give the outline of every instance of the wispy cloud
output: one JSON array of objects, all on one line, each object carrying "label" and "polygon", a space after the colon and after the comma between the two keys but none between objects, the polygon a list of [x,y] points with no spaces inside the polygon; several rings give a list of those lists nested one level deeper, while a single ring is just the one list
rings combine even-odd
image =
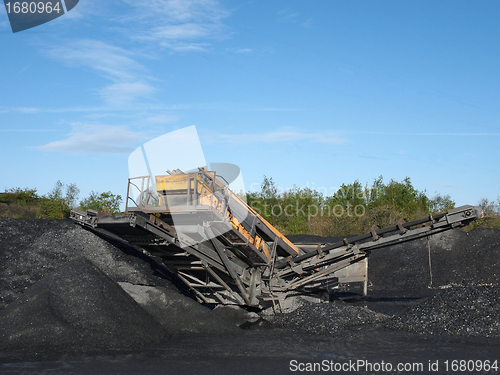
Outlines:
[{"label": "wispy cloud", "polygon": [[157,116],[153,116],[146,119],[145,121],[149,123],[158,124],[164,124],[176,121],[180,118],[176,117],[178,116],[161,115]]},{"label": "wispy cloud", "polygon": [[84,40],[72,41],[64,46],[55,47],[45,52],[48,56],[73,66],[85,66],[96,70],[108,78],[114,80],[130,80],[136,77],[137,73],[144,73],[145,67],[135,61],[133,58],[135,54],[127,50],[96,40],[82,39]]},{"label": "wispy cloud", "polygon": [[247,48],[241,48],[236,50],[236,53],[241,54],[245,54],[252,53],[253,51],[253,49]]},{"label": "wispy cloud", "polygon": [[284,112],[295,111],[299,111],[302,109],[296,108],[287,108],[269,107],[264,107],[260,108],[255,108],[249,109],[249,111],[262,112]]},{"label": "wispy cloud", "polygon": [[431,184],[436,187],[444,188],[449,189],[457,189],[457,186],[456,186],[452,184],[446,183],[448,184],[436,183]]},{"label": "wispy cloud", "polygon": [[300,15],[298,12],[293,11],[289,9],[284,9],[278,12],[278,14],[279,20],[291,22],[297,22],[297,20]]},{"label": "wispy cloud", "polygon": [[[144,103],[134,103],[124,107],[108,106],[104,105],[90,106],[58,107],[18,107],[12,106],[4,107],[0,106],[0,113],[18,112],[28,114],[51,113],[86,113],[109,112],[113,113],[113,116],[121,116],[124,112],[147,111],[173,111],[214,108],[209,104],[200,103],[194,104],[187,103],[183,104],[160,105],[154,104],[155,105]],[[101,114],[97,114],[94,116],[98,116]]]},{"label": "wispy cloud", "polygon": [[137,56],[132,52],[126,50],[97,40],[80,40],[78,41],[73,41],[64,46],[58,46],[46,51],[46,54],[50,57],[71,66],[82,66],[96,71],[106,78],[112,81],[113,83],[97,91],[106,103],[119,106],[128,104],[138,98],[147,96],[151,94],[155,91],[155,87],[148,82],[147,69],[135,60]]},{"label": "wispy cloud", "polygon": [[289,9],[284,9],[278,12],[278,20],[282,22],[286,22],[299,24],[304,27],[307,28],[312,28],[313,26],[313,21],[312,19],[308,19],[304,21],[300,14],[300,13],[294,11]]},{"label": "wispy cloud", "polygon": [[290,131],[278,131],[280,132],[263,133],[251,134],[253,133],[233,134],[219,134],[213,137],[209,137],[208,141],[212,143],[225,142],[233,143],[237,144],[259,142],[273,143],[284,142],[290,142],[303,141],[315,143],[336,144],[343,144],[347,142],[347,139],[335,134],[327,133],[306,133]]},{"label": "wispy cloud", "polygon": [[441,132],[443,133],[435,132],[436,133],[428,132],[414,133],[406,132],[408,133],[402,132],[367,132],[364,131],[360,132],[345,132],[351,134],[362,134],[379,135],[388,136],[386,135],[405,136],[500,136],[500,133],[485,133],[477,132],[473,133],[455,132],[447,132],[449,133]]},{"label": "wispy cloud", "polygon": [[[16,112],[19,112],[27,114],[35,114],[40,112],[40,109],[36,107],[17,107],[12,109],[10,109]],[[7,111],[9,111],[8,109]]]},{"label": "wispy cloud", "polygon": [[25,133],[38,132],[55,132],[60,130],[58,129],[52,129],[34,128],[30,129],[16,128],[7,128],[5,129],[0,129],[0,132],[21,132]]},{"label": "wispy cloud", "polygon": [[125,103],[129,103],[133,100],[139,97],[147,97],[155,91],[155,88],[148,84],[143,82],[122,82],[109,85],[99,90],[98,91],[103,99],[108,103],[113,105],[120,106]]},{"label": "wispy cloud", "polygon": [[229,16],[229,12],[217,1],[211,0],[122,0],[134,8],[132,15],[123,17],[120,21],[129,23],[131,16],[140,27],[134,30],[129,30],[129,36],[135,40],[152,42],[176,51],[206,51],[212,44],[206,40],[217,38],[226,38],[227,28],[223,23],[223,19]]},{"label": "wispy cloud", "polygon": [[109,126],[97,124],[86,124],[76,123],[72,125],[72,131],[68,134],[66,139],[52,142],[35,148],[42,151],[53,152],[59,152],[71,154],[127,154],[133,151],[147,136],[140,132],[134,132],[123,126]]},{"label": "wispy cloud", "polygon": [[215,22],[220,20],[228,16],[228,11],[223,8],[218,1],[212,0],[124,0],[122,1],[134,7],[136,15],[142,18],[150,20],[154,20],[160,17],[165,21],[170,22],[210,21]]}]

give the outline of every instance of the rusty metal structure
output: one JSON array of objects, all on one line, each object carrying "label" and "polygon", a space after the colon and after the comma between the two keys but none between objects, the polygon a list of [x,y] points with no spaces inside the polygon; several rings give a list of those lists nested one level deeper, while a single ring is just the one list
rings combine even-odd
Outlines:
[{"label": "rusty metal structure", "polygon": [[94,211],[72,210],[71,218],[85,227],[102,229],[161,258],[164,264],[176,273],[202,304],[230,304],[263,307],[273,304],[283,305],[286,298],[292,295],[321,295],[337,287],[340,282],[364,281],[366,289],[367,273],[367,259],[371,251],[466,225],[483,216],[480,207],[466,206],[458,207],[447,212],[410,222],[401,222],[391,227],[380,229],[372,228],[371,232],[330,244],[298,245],[292,243],[229,188],[227,182],[215,172],[201,168],[197,171],[187,173],[177,170],[163,176],[144,176],[129,179],[125,214],[115,216],[98,214]]}]

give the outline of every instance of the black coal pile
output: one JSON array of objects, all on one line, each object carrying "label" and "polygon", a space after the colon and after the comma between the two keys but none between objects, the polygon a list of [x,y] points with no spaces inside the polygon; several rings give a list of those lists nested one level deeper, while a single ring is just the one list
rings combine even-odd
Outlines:
[{"label": "black coal pile", "polygon": [[284,314],[275,314],[270,320],[273,325],[280,328],[283,328],[315,334],[322,334],[331,335],[341,330],[348,328],[353,328],[382,322],[389,318],[387,315],[375,312],[367,308],[359,306],[355,306],[339,300],[328,303],[311,303],[305,304],[291,312]]},{"label": "black coal pile", "polygon": [[[278,315],[275,320],[275,325],[315,333],[332,333],[346,327],[359,324],[367,324],[384,321],[384,326],[399,330],[420,334],[495,337],[500,336],[500,288],[499,284],[500,266],[500,230],[490,229],[477,229],[467,233],[460,230],[452,230],[426,238],[401,243],[384,248],[373,250],[369,258],[369,287],[368,298],[354,297],[346,300],[349,304],[336,302],[329,305],[306,305],[287,315]],[[336,238],[323,238],[315,236],[289,236],[292,241],[324,243],[335,242]],[[377,315],[375,311],[388,313],[391,319],[387,319],[387,315]],[[369,307],[372,311],[360,307],[360,305]]]},{"label": "black coal pile", "polygon": [[9,349],[59,349],[70,350],[132,348],[161,342],[168,333],[121,288],[85,258],[81,258],[69,262],[35,284],[16,300],[0,312],[0,348]]},{"label": "black coal pile", "polygon": [[134,284],[151,285],[161,285],[172,289],[176,288],[161,276],[165,274],[163,270],[138,250],[117,241],[111,243],[78,226],[74,222],[67,220],[30,220],[0,219],[0,308],[16,300],[18,296],[35,283],[65,263],[80,257],[88,259],[110,278],[117,282],[129,282]]},{"label": "black coal pile", "polygon": [[[392,290],[403,291],[407,294],[415,295],[431,288],[438,288],[453,285],[476,285],[484,283],[498,283],[500,278],[500,229],[479,228],[467,233],[461,230],[452,230],[431,236],[401,243],[372,251],[369,258],[369,282],[370,290]],[[335,237],[324,237],[304,235],[287,236],[294,243],[332,243],[340,240]]]},{"label": "black coal pile", "polygon": [[155,344],[166,338],[170,339],[188,334],[214,334],[237,333],[239,329],[188,296],[181,293],[174,275],[161,264],[141,250],[119,240],[104,239],[70,221],[56,220],[28,220],[0,219],[0,348],[7,350],[16,349],[58,349],[82,351],[125,349],[133,347]]},{"label": "black coal pile", "polygon": [[430,288],[437,288],[452,285],[476,285],[484,283],[498,283],[500,274],[500,230],[492,229],[476,229],[467,233],[460,230],[453,230],[425,238],[407,242],[372,251],[369,260],[369,277],[371,289],[377,289],[424,290]]},{"label": "black coal pile", "polygon": [[387,326],[415,333],[422,334],[468,336],[500,337],[500,286],[465,286],[446,289],[425,301],[410,308],[401,314],[392,318],[387,324]]}]

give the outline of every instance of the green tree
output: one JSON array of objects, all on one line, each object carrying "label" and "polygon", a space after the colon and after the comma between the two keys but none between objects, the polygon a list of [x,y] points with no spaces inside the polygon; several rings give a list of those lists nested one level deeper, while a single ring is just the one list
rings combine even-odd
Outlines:
[{"label": "green tree", "polygon": [[100,212],[106,212],[111,214],[115,214],[120,212],[120,206],[122,202],[122,198],[121,195],[116,195],[109,191],[100,194],[97,192],[92,191],[89,197],[82,199],[79,206],[80,210],[86,210],[91,209]]},{"label": "green tree", "polygon": [[442,212],[455,208],[455,202],[451,199],[450,195],[440,195],[438,192],[434,197],[430,199],[429,204],[429,208],[430,212],[436,213],[437,212]]},{"label": "green tree", "polygon": [[261,185],[261,191],[259,194],[255,207],[261,216],[272,224],[276,224],[278,220],[276,218],[275,212],[279,209],[280,205],[278,190],[272,178],[267,178],[265,175],[263,181]]},{"label": "green tree", "polygon": [[65,184],[59,180],[55,184],[54,188],[45,195],[40,201],[39,213],[38,217],[42,218],[59,219],[68,218],[69,216],[70,210],[76,207],[79,191],[78,187],[73,183],[69,184]]},{"label": "green tree", "polygon": [[343,212],[353,215],[365,212],[367,201],[366,195],[367,191],[357,179],[351,184],[342,184],[341,186],[333,196],[326,199],[326,205],[330,207],[330,211]]},{"label": "green tree", "polygon": [[413,186],[409,177],[407,177],[401,182],[399,182],[392,180],[387,184],[383,185],[381,180],[377,182],[377,196],[375,200],[371,202],[371,206],[380,206],[387,205],[397,210],[405,213],[408,219],[413,218],[417,212],[424,213],[424,214],[429,212],[429,200],[425,193],[419,191]]},{"label": "green tree", "polygon": [[40,198],[37,194],[37,190],[27,188],[23,189],[17,188],[6,189],[5,193],[0,194],[0,202],[8,204],[31,205],[36,204],[39,198]]},{"label": "green tree", "polygon": [[484,215],[493,215],[498,214],[498,208],[495,203],[494,201],[491,201],[487,198],[483,198],[478,201],[478,206],[480,206],[483,210]]},{"label": "green tree", "polygon": [[80,192],[79,188],[73,183],[66,185],[66,193],[64,199],[64,200],[67,206],[71,209],[76,208],[77,206],[78,197]]}]

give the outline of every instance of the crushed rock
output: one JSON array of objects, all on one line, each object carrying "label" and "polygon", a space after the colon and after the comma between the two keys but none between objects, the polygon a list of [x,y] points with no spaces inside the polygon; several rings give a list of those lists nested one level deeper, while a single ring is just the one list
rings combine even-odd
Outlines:
[{"label": "crushed rock", "polygon": [[[216,313],[216,309],[211,311],[204,306],[194,300],[186,298],[178,292],[162,287],[135,285],[122,282],[118,284],[140,305],[154,317],[171,336],[183,336],[187,334],[218,334],[222,333],[233,334],[242,333],[237,327],[239,324],[233,319],[229,319],[223,314]],[[235,308],[246,311],[235,306]],[[246,315],[241,318],[245,319]]]},{"label": "crushed rock", "polygon": [[176,291],[178,287],[166,279],[173,276],[168,270],[139,249],[135,248],[124,242],[116,240],[110,242],[83,228],[69,220],[36,220],[8,219],[0,218],[0,309],[15,300],[32,285],[64,264],[77,258],[83,257],[89,260],[110,278],[117,282],[128,282],[133,284],[150,285],[159,285]]},{"label": "crushed rock", "polygon": [[245,309],[239,306],[233,305],[217,305],[213,311],[215,315],[228,322],[232,322],[236,326],[240,327],[249,323],[255,323],[260,319],[260,315],[254,312]]},{"label": "crushed rock", "polygon": [[0,219],[0,347],[6,350],[58,350],[91,351],[101,349],[118,350],[157,344],[165,339],[188,334],[232,334],[240,331],[236,326],[232,325],[184,293],[186,287],[162,264],[141,249],[120,240],[98,235],[68,220],[42,220]]},{"label": "crushed rock", "polygon": [[[431,236],[397,244],[384,248],[372,250],[368,263],[369,290],[394,290],[417,293],[424,291],[430,288],[438,288],[450,285],[478,285],[486,283],[500,283],[500,229],[478,228],[467,233],[458,229],[451,230]],[[340,238],[303,235],[287,236],[292,242],[313,243],[329,243],[336,242]],[[429,247],[430,249],[430,263],[429,260]]]},{"label": "crushed rock", "polygon": [[467,336],[500,337],[500,286],[490,286],[458,286],[443,290],[439,293],[421,303],[410,308],[387,322],[387,327],[399,329],[414,333],[421,334]]},{"label": "crushed rock", "polygon": [[167,333],[152,316],[143,309],[119,286],[85,258],[80,258],[69,262],[39,281],[26,291],[23,295],[0,312],[0,348],[12,350],[48,350],[83,351],[108,350],[141,347],[146,345],[157,344],[163,340]]},{"label": "crushed rock", "polygon": [[317,303],[305,304],[291,312],[283,314],[276,314],[275,316],[268,318],[273,325],[280,328],[285,328],[315,334],[325,334],[330,335],[346,328],[353,328],[382,322],[389,318],[387,315],[375,312],[365,307],[351,305],[339,300],[329,303]]}]

